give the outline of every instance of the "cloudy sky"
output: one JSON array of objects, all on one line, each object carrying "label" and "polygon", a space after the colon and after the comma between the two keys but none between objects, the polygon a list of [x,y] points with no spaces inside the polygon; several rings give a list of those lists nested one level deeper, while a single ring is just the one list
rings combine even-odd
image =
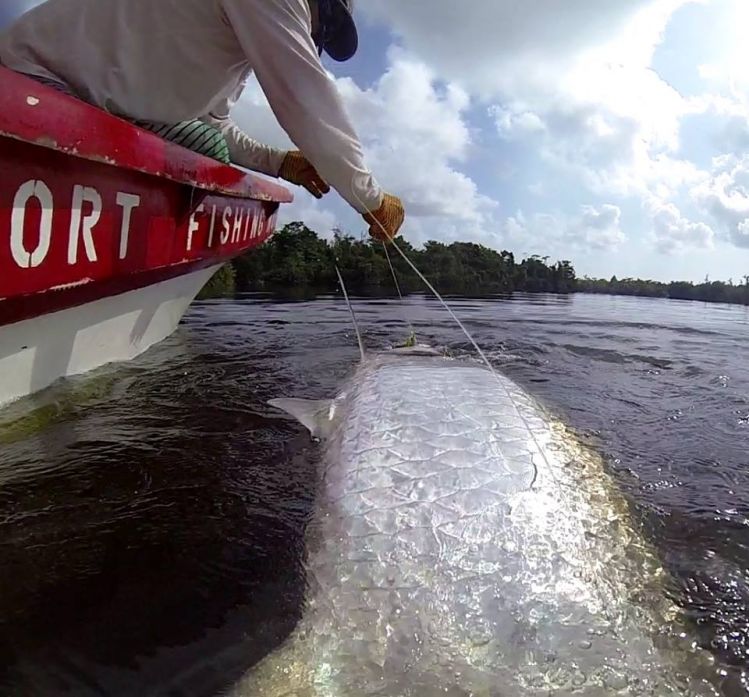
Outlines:
[{"label": "cloudy sky", "polygon": [[[358,0],[362,47],[357,57],[347,64],[325,63],[336,78],[366,147],[371,167],[384,186],[404,198],[409,216],[403,235],[416,244],[428,239],[476,241],[501,250],[570,259],[581,274],[701,280],[705,277],[738,280],[749,271],[749,42],[744,37],[749,20],[747,0],[473,0],[467,4],[448,0]],[[300,190],[286,219],[302,219],[323,234],[337,225],[358,235],[363,223],[333,194],[320,205]],[[286,144],[257,85],[251,86],[236,111],[236,119],[252,136],[275,145]],[[21,0],[2,0],[1,14],[30,4]]]}]

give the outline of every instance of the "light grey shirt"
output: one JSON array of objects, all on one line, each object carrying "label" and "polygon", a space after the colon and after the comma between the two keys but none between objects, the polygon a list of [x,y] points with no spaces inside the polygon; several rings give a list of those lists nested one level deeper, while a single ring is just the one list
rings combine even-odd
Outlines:
[{"label": "light grey shirt", "polygon": [[84,100],[120,116],[169,124],[198,117],[217,126],[225,134],[234,163],[276,177],[286,152],[260,144],[241,131],[229,117],[233,105],[240,96],[249,75],[254,72],[280,125],[323,177],[342,197],[361,213],[377,209],[384,194],[365,164],[361,145],[334,82],[324,70],[311,37],[311,14],[307,0],[47,0],[0,34],[0,62],[7,67],[28,74],[60,79],[70,85]]}]

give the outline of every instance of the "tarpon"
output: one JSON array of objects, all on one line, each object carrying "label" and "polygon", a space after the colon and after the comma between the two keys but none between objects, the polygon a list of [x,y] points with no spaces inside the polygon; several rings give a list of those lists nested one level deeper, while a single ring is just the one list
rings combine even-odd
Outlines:
[{"label": "tarpon", "polygon": [[253,669],[233,693],[243,697],[433,697],[537,697],[555,695],[674,697],[716,695],[710,658],[683,633],[677,612],[663,591],[664,573],[657,556],[639,534],[601,460],[509,378],[474,363],[440,357],[430,351],[414,350],[369,355],[333,401],[274,400],[273,405],[289,412],[325,442],[318,511],[308,533],[308,603],[303,619],[283,646]]}]

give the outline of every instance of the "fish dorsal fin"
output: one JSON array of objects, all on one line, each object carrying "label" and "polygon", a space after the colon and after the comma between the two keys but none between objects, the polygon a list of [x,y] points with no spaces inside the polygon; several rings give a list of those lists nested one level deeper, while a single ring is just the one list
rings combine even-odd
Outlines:
[{"label": "fish dorsal fin", "polygon": [[296,419],[309,430],[313,437],[324,439],[329,435],[332,428],[333,404],[332,400],[311,400],[288,398],[269,400],[269,405],[286,412]]}]

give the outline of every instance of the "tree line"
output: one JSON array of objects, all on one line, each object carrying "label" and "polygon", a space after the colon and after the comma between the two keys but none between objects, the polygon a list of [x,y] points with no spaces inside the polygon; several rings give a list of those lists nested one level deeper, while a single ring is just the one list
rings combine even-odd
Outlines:
[{"label": "tree line", "polygon": [[[335,264],[339,268],[349,291],[353,293],[378,293],[395,291],[393,276],[384,246],[370,239],[360,240],[338,232],[330,243],[320,238],[301,222],[286,224],[266,244],[232,261],[231,277],[238,291],[279,290],[304,287],[319,291],[334,291],[338,286]],[[517,291],[567,293],[575,291],[576,276],[570,262],[564,260],[550,265],[547,260],[535,256],[518,263],[511,252],[498,252],[478,244],[457,242],[448,245],[434,241],[427,242],[422,249],[416,249],[405,240],[399,238],[398,246],[440,291],[447,294],[493,294]],[[389,255],[403,293],[424,290],[423,283],[392,246]]]},{"label": "tree line", "polygon": [[677,281],[668,283],[630,278],[618,279],[614,275],[610,280],[583,278],[578,280],[578,292],[618,295],[652,297],[720,303],[740,304],[749,305],[749,275],[742,279],[743,283],[735,284],[731,278],[728,282],[706,280],[702,283],[696,284],[691,282]]},{"label": "tree line", "polygon": [[[434,241],[427,242],[422,249],[416,249],[402,238],[397,244],[442,294],[481,295],[511,293],[515,291],[567,294],[577,292],[634,295],[749,304],[749,275],[742,286],[719,282],[696,284],[681,282],[668,284],[634,279],[578,279],[571,263],[566,260],[550,263],[548,257],[532,256],[519,262],[509,250],[499,252],[475,243],[457,242],[446,244]],[[332,292],[339,287],[334,265],[339,267],[349,292],[359,294],[394,293],[395,286],[386,251],[381,243],[336,232],[333,241],[325,241],[300,221],[284,226],[264,245],[234,260],[217,274],[204,291],[201,297],[211,297],[237,291],[289,291],[304,289],[314,292]],[[423,283],[395,249],[390,247],[389,256],[401,289],[405,293],[424,290]]]}]

